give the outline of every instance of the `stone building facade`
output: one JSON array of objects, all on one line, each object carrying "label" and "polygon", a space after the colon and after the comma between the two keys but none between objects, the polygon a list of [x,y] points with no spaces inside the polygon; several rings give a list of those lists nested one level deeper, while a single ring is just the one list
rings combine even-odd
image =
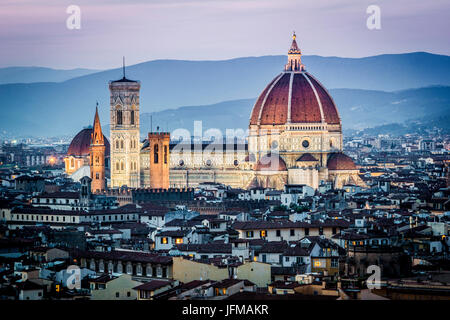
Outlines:
[{"label": "stone building facade", "polygon": [[140,152],[141,146],[140,142],[139,119],[139,105],[140,83],[126,78],[124,72],[123,79],[109,82],[110,96],[110,126],[111,154],[111,188],[125,186],[136,188],[140,186]]}]

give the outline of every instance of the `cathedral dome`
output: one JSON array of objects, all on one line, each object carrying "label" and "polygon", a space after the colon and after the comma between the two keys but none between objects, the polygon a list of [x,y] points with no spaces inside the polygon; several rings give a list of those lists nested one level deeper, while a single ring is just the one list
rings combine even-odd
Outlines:
[{"label": "cathedral dome", "polygon": [[256,171],[287,171],[287,169],[285,161],[278,155],[269,153],[261,158],[256,164],[255,168],[253,169]]},{"label": "cathedral dome", "polygon": [[327,166],[329,170],[357,170],[356,166],[353,161],[350,157],[342,153],[335,153],[331,154],[327,162]]},{"label": "cathedral dome", "polygon": [[[69,156],[88,156],[90,152],[91,135],[93,130],[92,128],[86,128],[82,130],[74,137],[69,146],[67,154]],[[109,157],[110,150],[110,146],[109,142],[103,134],[105,145],[105,155]]]},{"label": "cathedral dome", "polygon": [[294,124],[309,123],[324,123],[336,125],[340,125],[340,118],[335,103],[327,91],[321,83],[309,73],[305,71],[305,67],[301,62],[301,53],[297,45],[294,34],[293,42],[288,53],[288,63],[286,64],[285,71],[274,78],[261,93],[254,106],[251,114],[250,125],[282,125],[290,123]]},{"label": "cathedral dome", "polygon": [[313,156],[309,153],[306,153],[302,155],[295,161],[300,162],[317,162],[318,160]]}]

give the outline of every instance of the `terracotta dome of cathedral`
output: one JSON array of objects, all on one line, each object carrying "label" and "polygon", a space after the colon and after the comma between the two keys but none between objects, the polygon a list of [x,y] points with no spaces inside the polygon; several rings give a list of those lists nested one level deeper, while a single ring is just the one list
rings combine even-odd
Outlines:
[{"label": "terracotta dome of cathedral", "polygon": [[335,153],[331,154],[327,162],[327,166],[329,170],[357,170],[356,166],[353,161],[350,157],[342,153]]},{"label": "terracotta dome of cathedral", "polygon": [[[90,151],[91,136],[93,129],[91,128],[85,128],[78,133],[73,139],[70,144],[68,150],[67,155],[76,156],[85,156],[89,155]],[[109,157],[110,151],[110,146],[109,142],[103,134],[105,143],[105,155]]]},{"label": "terracotta dome of cathedral", "polygon": [[269,153],[261,158],[256,164],[254,170],[257,171],[287,171],[287,169],[285,161],[278,155]]},{"label": "terracotta dome of cathedral", "polygon": [[327,91],[321,83],[309,73],[305,71],[305,67],[301,62],[301,52],[297,45],[294,34],[292,45],[288,53],[288,63],[286,64],[285,71],[278,75],[267,85],[258,98],[252,110],[250,121],[250,125],[283,125],[289,123],[295,124],[304,123],[317,123],[340,124],[340,118],[335,103]]}]

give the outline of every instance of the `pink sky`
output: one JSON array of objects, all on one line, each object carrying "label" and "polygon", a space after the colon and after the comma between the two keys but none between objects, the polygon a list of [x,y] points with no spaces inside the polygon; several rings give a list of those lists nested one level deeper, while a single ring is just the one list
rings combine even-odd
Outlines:
[{"label": "pink sky", "polygon": [[[11,66],[44,66],[58,68],[75,68],[79,67],[99,69],[118,67],[124,54],[127,59],[127,65],[157,59],[217,60],[238,57],[286,54],[293,29],[297,34],[297,39],[304,54],[308,55],[315,54],[327,56],[358,57],[387,53],[422,51],[450,55],[449,33],[450,27],[450,2],[446,0],[424,1],[420,0],[209,0],[0,0],[0,67]],[[366,9],[371,3],[381,7],[381,30],[368,30],[366,26]],[[66,25],[68,5],[78,5],[81,9],[81,30],[67,30]]]}]

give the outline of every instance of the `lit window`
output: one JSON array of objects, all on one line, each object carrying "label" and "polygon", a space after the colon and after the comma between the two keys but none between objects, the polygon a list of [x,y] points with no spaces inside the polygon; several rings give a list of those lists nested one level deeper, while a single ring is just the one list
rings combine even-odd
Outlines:
[{"label": "lit window", "polygon": [[162,239],[161,237],[161,243],[163,244],[167,244],[168,242],[168,241],[167,237],[163,237]]},{"label": "lit window", "polygon": [[183,239],[181,238],[176,238],[176,239],[175,243],[178,244],[182,244],[183,243]]}]

